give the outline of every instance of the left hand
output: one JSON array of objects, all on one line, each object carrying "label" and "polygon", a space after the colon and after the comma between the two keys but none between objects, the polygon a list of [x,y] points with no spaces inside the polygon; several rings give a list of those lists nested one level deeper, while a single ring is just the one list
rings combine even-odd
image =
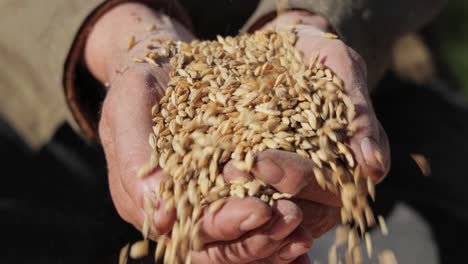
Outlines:
[{"label": "left hand", "polygon": [[[355,51],[340,40],[325,37],[324,33],[329,30],[329,25],[323,17],[302,11],[289,11],[279,16],[272,21],[263,26],[263,28],[279,28],[296,24],[296,21],[300,21],[296,28],[298,38],[295,47],[302,52],[304,61],[307,63],[312,55],[319,52],[321,62],[343,80],[346,92],[356,107],[356,116],[353,122],[356,126],[356,132],[347,143],[352,149],[356,163],[360,166],[363,175],[372,179],[376,183],[380,182],[388,172],[390,165],[390,153],[388,139],[374,112],[367,87],[367,74],[365,62]],[[297,202],[303,212],[303,226],[309,231],[313,238],[318,238],[337,224],[340,219],[340,198],[329,191],[322,190],[315,180],[313,170],[315,166],[312,161],[290,152],[274,150],[268,150],[259,154],[256,158],[256,164],[251,172],[252,176],[262,180],[279,191],[293,194],[297,198],[301,198]],[[228,180],[248,175],[236,169],[231,164],[227,164],[224,173]],[[331,173],[325,169],[324,174]],[[378,154],[382,159],[377,158]]]}]

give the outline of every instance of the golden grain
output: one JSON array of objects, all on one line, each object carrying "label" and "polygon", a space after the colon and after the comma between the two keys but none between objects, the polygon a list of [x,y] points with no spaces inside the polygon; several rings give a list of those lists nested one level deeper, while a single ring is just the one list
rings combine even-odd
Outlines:
[{"label": "golden grain", "polygon": [[119,264],[126,264],[128,259],[129,250],[130,244],[126,244],[121,250],[119,256]]},{"label": "golden grain", "polygon": [[398,263],[395,256],[393,252],[389,250],[385,250],[380,253],[378,259],[379,257],[379,264],[396,264]]},{"label": "golden grain", "polygon": [[387,236],[389,233],[387,226],[383,217],[384,216],[379,215],[378,218],[378,220],[382,234],[385,236]]},{"label": "golden grain", "polygon": [[142,240],[133,244],[130,249],[130,253],[129,254],[131,258],[135,259],[139,259],[148,255],[149,245],[149,241],[147,240]]},{"label": "golden grain", "polygon": [[131,36],[128,42],[127,49],[130,50],[136,45],[136,41],[135,36]]},{"label": "golden grain", "polygon": [[430,176],[431,174],[431,170],[430,165],[426,158],[422,155],[418,154],[411,154],[411,156],[418,166],[424,176]]}]

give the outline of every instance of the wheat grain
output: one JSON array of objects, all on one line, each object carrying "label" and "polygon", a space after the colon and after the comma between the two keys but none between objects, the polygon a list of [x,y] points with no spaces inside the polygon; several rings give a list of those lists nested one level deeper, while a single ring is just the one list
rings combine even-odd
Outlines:
[{"label": "wheat grain", "polygon": [[131,36],[129,39],[128,43],[127,50],[131,50],[136,44],[136,41],[135,36]]},{"label": "wheat grain", "polygon": [[424,176],[430,176],[431,174],[431,170],[430,165],[426,158],[422,155],[418,154],[411,154],[411,155],[413,159],[416,163]]},{"label": "wheat grain", "polygon": [[130,244],[126,244],[121,250],[119,256],[119,264],[126,264],[128,259],[129,250]]},{"label": "wheat grain", "polygon": [[384,216],[379,215],[378,218],[378,220],[382,234],[385,236],[387,236],[389,233],[387,226],[383,217]]},{"label": "wheat grain", "polygon": [[130,253],[129,254],[131,258],[135,259],[139,259],[148,255],[149,245],[149,241],[147,240],[142,240],[133,244],[130,249]]}]

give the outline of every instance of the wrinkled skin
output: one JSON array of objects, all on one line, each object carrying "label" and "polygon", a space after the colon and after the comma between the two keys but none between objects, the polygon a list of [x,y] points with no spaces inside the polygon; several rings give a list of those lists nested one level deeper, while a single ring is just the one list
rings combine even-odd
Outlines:
[{"label": "wrinkled skin", "polygon": [[[160,68],[145,64],[128,63],[137,53],[140,57],[145,54],[145,42],[138,43],[130,52],[125,45],[127,39],[117,42],[116,35],[120,36],[122,32],[141,32],[142,25],[128,18],[136,13],[145,20],[157,24],[161,31],[156,37],[188,41],[194,36],[176,22],[169,23],[158,14],[141,4],[132,3],[121,5],[113,9],[100,20],[89,38],[85,56],[89,69],[100,81],[111,83],[104,102],[99,127],[99,133],[108,164],[110,189],[116,209],[123,219],[141,230],[145,216],[144,197],[154,196],[153,191],[157,183],[167,177],[159,169],[143,180],[136,178],[137,170],[149,160],[151,150],[147,139],[152,130],[151,107],[162,97],[168,78],[169,64],[163,61]],[[256,198],[229,198],[223,207],[214,214],[204,213],[201,233],[207,244],[204,250],[192,253],[192,263],[310,263],[306,253],[312,245],[313,239],[319,237],[339,222],[339,198],[333,194],[320,189],[314,179],[312,162],[295,154],[282,151],[267,150],[258,155],[251,176],[237,170],[229,163],[225,167],[224,172],[227,180],[239,177],[256,177],[270,184],[280,191],[294,194],[301,199],[294,201],[281,200],[272,209]],[[344,80],[347,92],[356,106],[358,130],[349,143],[365,175],[370,176],[376,183],[384,177],[389,167],[389,150],[387,138],[374,114],[366,86],[366,67],[360,56],[340,40],[325,38],[316,30],[326,30],[327,24],[323,18],[303,12],[294,11],[285,13],[263,27],[286,26],[301,17],[304,26],[298,33],[297,47],[304,55],[305,63],[314,52],[319,51],[321,60]],[[175,219],[175,211],[165,212],[163,200],[154,200],[155,210],[151,235],[154,239],[169,232]],[[124,74],[116,75],[114,70],[127,64],[131,66]],[[108,50],[104,48],[108,43],[121,45],[119,50]],[[383,153],[384,161],[381,165],[374,157],[376,151]],[[120,29],[118,21],[124,21]]]}]

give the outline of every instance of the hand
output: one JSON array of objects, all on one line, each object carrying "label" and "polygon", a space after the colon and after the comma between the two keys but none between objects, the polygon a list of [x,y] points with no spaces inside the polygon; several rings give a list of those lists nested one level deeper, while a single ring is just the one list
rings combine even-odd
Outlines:
[{"label": "hand", "polygon": [[356,128],[356,132],[352,138],[348,142],[352,149],[356,159],[362,170],[363,174],[370,177],[376,182],[382,180],[387,173],[390,167],[390,151],[387,136],[375,114],[369,94],[367,83],[367,71],[365,62],[353,49],[349,47],[341,40],[327,37],[323,34],[331,30],[325,18],[302,11],[290,11],[281,15],[274,20],[263,26],[263,28],[274,28],[278,29],[283,27],[295,25],[298,36],[296,47],[303,55],[304,62],[308,64],[309,58],[318,52],[320,61],[327,67],[331,69],[344,83],[345,91],[355,105],[356,113],[356,117],[352,123]]},{"label": "hand", "polygon": [[[361,169],[363,175],[372,179],[376,183],[382,180],[389,170],[390,164],[390,153],[388,140],[386,135],[375,115],[368,92],[366,74],[366,65],[359,55],[339,39],[326,38],[323,33],[328,31],[327,21],[322,17],[301,11],[291,11],[283,14],[267,24],[262,28],[278,28],[295,25],[299,21],[297,28],[298,38],[296,46],[303,54],[304,62],[308,62],[312,55],[319,52],[321,62],[343,80],[346,91],[356,108],[356,116],[353,122],[356,127],[356,132],[348,142]],[[300,199],[296,203],[302,209],[304,222],[302,224],[310,233],[313,238],[319,237],[338,223],[340,219],[340,198],[331,192],[322,190],[315,180],[313,171],[314,165],[311,161],[294,153],[274,150],[268,150],[259,154],[256,158],[256,163],[250,175],[236,169],[230,164],[226,165],[224,174],[228,180],[240,177],[256,177],[271,185],[279,191],[293,194]],[[330,172],[324,170],[325,174]]]},{"label": "hand", "polygon": [[[110,86],[103,105],[99,133],[108,163],[110,191],[117,210],[121,217],[141,231],[146,215],[144,201],[146,197],[154,197],[153,191],[159,182],[165,178],[160,168],[143,180],[136,178],[138,169],[149,160],[151,151],[148,141],[148,135],[152,132],[151,108],[162,96],[168,79],[169,65],[164,59],[158,60],[160,67],[144,63],[136,64],[131,62],[133,57],[141,57],[147,53],[145,39],[153,37],[188,41],[194,37],[174,20],[170,23],[163,22],[170,20],[142,5],[133,3],[121,5],[110,11],[100,20],[89,38],[85,56],[89,69],[101,82],[108,82]],[[215,215],[207,213],[203,216],[203,223],[201,233],[208,246],[202,251],[193,253],[192,263],[247,263],[260,261],[270,263],[287,263],[305,253],[310,245],[311,241],[306,232],[298,227],[302,219],[302,211],[291,201],[281,201],[272,209],[256,198],[239,199],[232,196]],[[155,211],[151,216],[152,224],[150,237],[154,239],[170,231],[175,218],[174,210],[166,213],[164,200],[152,200]],[[159,30],[153,35],[146,34],[143,26],[149,23],[156,24]],[[127,42],[133,32],[138,43],[128,52]],[[114,70],[122,70],[128,67],[124,74],[117,74]],[[134,20],[135,16],[141,18],[140,22]]]}]

